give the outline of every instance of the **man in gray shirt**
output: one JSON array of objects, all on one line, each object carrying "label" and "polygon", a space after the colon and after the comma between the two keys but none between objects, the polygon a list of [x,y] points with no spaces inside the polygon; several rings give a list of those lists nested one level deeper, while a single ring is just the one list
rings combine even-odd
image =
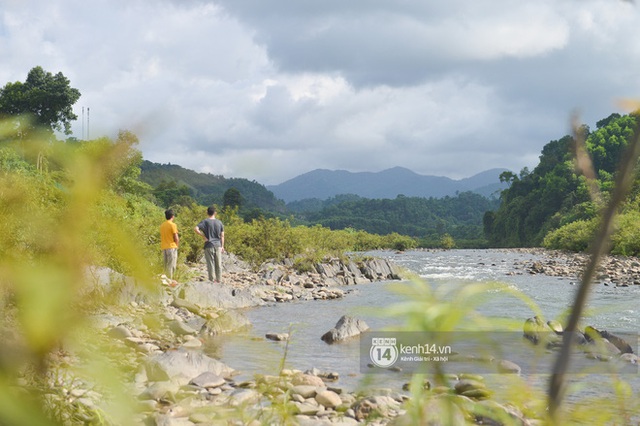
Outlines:
[{"label": "man in gray shirt", "polygon": [[[204,248],[204,252],[206,261],[209,280],[215,283],[220,283],[221,277],[221,257],[224,250],[224,226],[222,222],[215,217],[216,213],[215,207],[211,206],[206,210],[209,217],[201,221],[194,229],[196,233],[203,237],[205,241]],[[215,281],[214,278],[214,269],[215,271]]]}]

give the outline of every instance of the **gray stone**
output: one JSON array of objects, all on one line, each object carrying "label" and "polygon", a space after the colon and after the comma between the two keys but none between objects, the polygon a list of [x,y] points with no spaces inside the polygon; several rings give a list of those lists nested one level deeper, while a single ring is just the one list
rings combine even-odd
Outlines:
[{"label": "gray stone", "polygon": [[214,373],[210,372],[204,372],[193,379],[188,383],[204,388],[212,388],[221,386],[225,384],[226,380],[222,377]]},{"label": "gray stone", "polygon": [[503,373],[517,374],[518,376],[521,372],[521,367],[515,363],[511,361],[507,360],[500,360],[497,364],[497,368],[498,372]]},{"label": "gray stone", "polygon": [[169,323],[169,329],[173,332],[178,336],[189,335],[193,335],[197,334],[197,330],[194,329],[185,323],[181,321],[176,320]]},{"label": "gray stone", "polygon": [[263,305],[260,295],[260,286],[252,286],[242,289],[238,289],[226,284],[214,284],[210,282],[190,282],[181,291],[180,295],[184,300],[196,303],[203,308],[224,308],[235,309]]},{"label": "gray stone", "polygon": [[217,335],[237,331],[250,328],[251,324],[247,316],[242,313],[235,310],[229,310],[220,313],[217,318],[210,319],[206,321],[200,330],[200,334]]},{"label": "gray stone", "polygon": [[300,403],[298,402],[293,402],[293,404],[296,408],[297,413],[304,415],[313,415],[317,414],[320,408],[318,405],[307,402]]},{"label": "gray stone", "polygon": [[258,401],[261,395],[256,391],[252,389],[238,389],[233,391],[229,399],[229,406],[235,407],[243,405],[252,404]]},{"label": "gray stone", "polygon": [[315,397],[317,393],[319,388],[317,386],[309,385],[296,385],[291,388],[292,393],[298,395],[299,395],[306,399],[307,398],[311,398]]},{"label": "gray stone", "polygon": [[125,327],[121,325],[109,329],[111,330],[108,331],[108,335],[117,339],[123,340],[129,337],[132,337],[130,330]]},{"label": "gray stone", "polygon": [[266,333],[265,337],[269,340],[278,341],[286,341],[290,338],[288,333]]},{"label": "gray stone", "polygon": [[192,379],[205,372],[212,372],[223,377],[230,377],[234,371],[231,367],[200,352],[180,349],[165,352],[161,354],[153,356],[148,359],[145,367],[149,380],[154,381],[160,381],[174,379],[179,380],[182,384],[186,384]]},{"label": "gray stone", "polygon": [[182,348],[191,349],[197,349],[202,347],[203,345],[202,341],[198,339],[192,339],[184,342],[181,346]]},{"label": "gray stone", "polygon": [[179,391],[179,386],[177,383],[169,381],[163,381],[161,382],[156,382],[147,387],[139,396],[139,399],[146,400],[154,400],[156,401],[163,398],[173,399],[175,394]]},{"label": "gray stone", "polygon": [[325,342],[330,344],[348,339],[359,335],[364,331],[368,330],[369,326],[362,320],[346,315],[339,319],[334,328],[325,333],[321,338]]},{"label": "gray stone", "polygon": [[326,391],[321,391],[316,394],[315,399],[319,404],[327,408],[334,408],[338,406],[342,403],[340,396],[335,392],[328,390],[324,390]]}]

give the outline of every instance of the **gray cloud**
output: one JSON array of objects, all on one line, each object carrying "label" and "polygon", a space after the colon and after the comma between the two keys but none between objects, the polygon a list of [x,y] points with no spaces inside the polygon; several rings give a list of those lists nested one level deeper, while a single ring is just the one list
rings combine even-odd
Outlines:
[{"label": "gray cloud", "polygon": [[[0,0],[0,54],[3,58],[0,81],[23,81],[29,69],[39,64],[51,72],[62,71],[83,94],[75,109],[80,117],[82,107],[91,108],[90,137],[114,136],[121,127],[137,132],[145,158],[230,177],[245,177],[267,184],[278,183],[316,168],[376,171],[400,165],[421,173],[462,178],[495,166],[516,170],[534,166],[544,144],[567,133],[569,116],[576,107],[590,126],[618,109],[615,99],[639,96],[640,47],[635,41],[639,14],[637,6],[624,1],[596,0],[559,2],[550,0],[522,3],[500,0],[417,2],[377,0],[360,1],[160,0],[153,2],[136,0],[117,6],[106,0],[91,1]],[[74,133],[80,138],[87,119],[74,124]]]}]

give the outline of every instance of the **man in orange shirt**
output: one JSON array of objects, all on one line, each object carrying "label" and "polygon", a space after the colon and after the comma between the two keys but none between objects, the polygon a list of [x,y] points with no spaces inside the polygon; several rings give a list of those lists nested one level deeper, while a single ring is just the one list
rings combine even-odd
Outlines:
[{"label": "man in orange shirt", "polygon": [[178,229],[176,224],[174,222],[175,215],[172,209],[165,210],[166,221],[162,223],[160,227],[161,247],[163,254],[163,259],[165,274],[172,280],[176,269],[178,253],[177,252],[179,241]]}]

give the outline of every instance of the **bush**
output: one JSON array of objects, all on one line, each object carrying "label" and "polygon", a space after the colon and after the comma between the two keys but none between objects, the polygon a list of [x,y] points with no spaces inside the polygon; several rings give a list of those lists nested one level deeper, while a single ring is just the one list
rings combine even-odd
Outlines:
[{"label": "bush", "polygon": [[582,220],[573,222],[562,227],[547,234],[543,241],[543,247],[550,249],[565,250],[577,252],[586,251],[595,234],[598,223],[598,219]]},{"label": "bush", "polygon": [[612,253],[615,254],[627,256],[640,256],[640,212],[636,211],[631,211],[621,215],[618,219],[618,231],[612,235]]}]

